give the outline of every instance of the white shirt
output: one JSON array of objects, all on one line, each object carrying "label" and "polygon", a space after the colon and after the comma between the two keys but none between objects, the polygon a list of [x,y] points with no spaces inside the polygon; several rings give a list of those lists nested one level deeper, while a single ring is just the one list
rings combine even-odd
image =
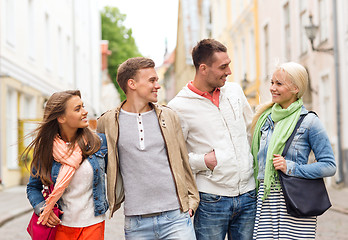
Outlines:
[{"label": "white shirt", "polygon": [[85,227],[93,225],[101,222],[105,220],[105,214],[96,217],[94,214],[93,187],[93,169],[91,165],[87,159],[82,162],[82,163],[73,176],[69,185],[65,190],[62,196],[62,202],[61,206],[64,213],[62,216],[62,225],[70,227]]}]

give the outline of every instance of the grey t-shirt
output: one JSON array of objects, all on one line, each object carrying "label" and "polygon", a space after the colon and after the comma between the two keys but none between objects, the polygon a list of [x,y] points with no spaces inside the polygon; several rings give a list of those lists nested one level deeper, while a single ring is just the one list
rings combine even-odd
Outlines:
[{"label": "grey t-shirt", "polygon": [[177,196],[173,177],[170,168],[166,148],[156,114],[154,110],[140,114],[127,112],[121,109],[119,120],[119,129],[118,150],[120,162],[120,168],[125,191],[124,214],[127,216],[149,214],[177,209],[180,207]]}]

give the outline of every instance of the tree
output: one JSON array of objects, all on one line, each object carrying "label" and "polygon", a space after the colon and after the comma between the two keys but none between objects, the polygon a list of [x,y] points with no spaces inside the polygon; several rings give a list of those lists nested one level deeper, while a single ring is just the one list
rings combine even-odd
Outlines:
[{"label": "tree", "polygon": [[119,8],[106,6],[101,13],[101,18],[102,40],[109,40],[109,48],[112,52],[108,59],[108,71],[112,80],[121,96],[121,101],[123,101],[126,97],[124,93],[117,83],[116,79],[117,73],[117,69],[120,64],[129,58],[141,56],[137,47],[134,39],[132,35],[132,29],[128,29],[123,25],[127,15],[120,13]]}]

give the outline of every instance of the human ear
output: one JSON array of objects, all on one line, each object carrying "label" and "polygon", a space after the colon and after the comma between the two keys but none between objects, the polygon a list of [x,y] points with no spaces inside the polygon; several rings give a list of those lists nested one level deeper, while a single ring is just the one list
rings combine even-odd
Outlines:
[{"label": "human ear", "polygon": [[207,69],[207,65],[205,64],[200,64],[199,69],[200,71],[205,72]]},{"label": "human ear", "polygon": [[136,88],[136,81],[133,79],[129,79],[127,82],[128,87],[133,90],[137,89]]},{"label": "human ear", "polygon": [[299,89],[296,85],[294,91],[296,95],[299,93]]},{"label": "human ear", "polygon": [[65,116],[61,116],[57,118],[58,123],[61,124],[65,123],[66,121],[66,117]]}]

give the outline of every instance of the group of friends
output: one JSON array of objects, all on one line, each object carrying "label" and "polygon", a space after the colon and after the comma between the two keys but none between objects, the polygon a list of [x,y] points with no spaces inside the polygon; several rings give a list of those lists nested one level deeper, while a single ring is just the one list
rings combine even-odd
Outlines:
[{"label": "group of friends", "polygon": [[[23,154],[33,151],[33,158],[30,168],[31,174],[27,188],[27,196],[42,225],[57,227],[56,239],[104,239],[106,211],[110,211],[110,219],[123,203],[125,219],[124,224],[125,239],[132,240],[175,239],[180,240],[223,240],[227,237],[234,240],[265,239],[315,239],[316,227],[316,217],[296,218],[287,213],[284,199],[277,175],[278,170],[288,175],[312,179],[333,176],[336,170],[335,158],[328,136],[317,115],[309,113],[301,124],[286,155],[280,156],[286,140],[291,134],[300,116],[309,112],[303,105],[302,97],[308,86],[308,73],[302,65],[292,62],[279,64],[271,76],[269,89],[272,96],[272,102],[259,107],[254,115],[241,87],[236,83],[226,81],[231,72],[230,65],[231,61],[223,44],[213,39],[202,39],[191,51],[196,76],[165,106],[156,104],[160,87],[153,60],[141,57],[128,59],[119,66],[117,73],[117,81],[127,98],[117,107],[104,113],[98,118],[96,133],[88,128],[87,113],[78,90],[72,90],[54,93],[47,101],[42,122],[36,130],[34,139]],[[54,184],[54,189],[46,200],[42,193],[43,187]],[[308,158],[312,150],[317,161],[308,165]],[[56,216],[51,209],[58,204],[61,217]]]}]

